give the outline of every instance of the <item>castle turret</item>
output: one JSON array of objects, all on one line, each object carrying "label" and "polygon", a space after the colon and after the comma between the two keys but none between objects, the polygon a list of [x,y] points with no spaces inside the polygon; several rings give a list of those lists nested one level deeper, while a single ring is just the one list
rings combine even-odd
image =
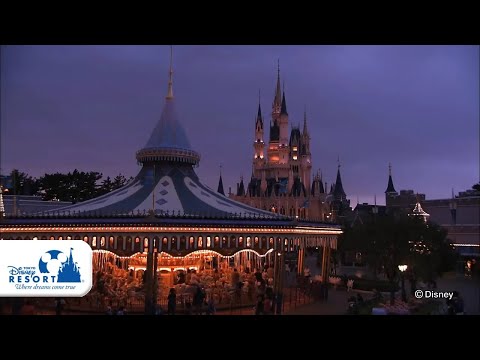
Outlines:
[{"label": "castle turret", "polygon": [[221,171],[220,173],[219,180],[217,190],[217,192],[223,195],[225,195],[224,190],[222,176]]},{"label": "castle turret", "polygon": [[237,184],[237,196],[244,196],[245,194],[245,188],[243,179],[243,175],[239,184]]},{"label": "castle turret", "polygon": [[392,201],[398,196],[398,194],[394,187],[392,177],[391,165],[389,162],[389,174],[387,188],[385,192],[385,196],[386,204],[387,207],[392,205]]},{"label": "castle turret", "polygon": [[265,148],[264,137],[264,130],[263,119],[261,110],[260,99],[259,100],[258,110],[255,125],[255,129],[254,152],[254,172],[256,176],[259,176],[259,172],[262,167],[264,163],[264,158],[265,154],[264,152]]},{"label": "castle turret", "polygon": [[336,180],[333,192],[334,198],[337,201],[345,201],[346,199],[346,194],[344,190],[340,173],[340,164],[338,164]]}]

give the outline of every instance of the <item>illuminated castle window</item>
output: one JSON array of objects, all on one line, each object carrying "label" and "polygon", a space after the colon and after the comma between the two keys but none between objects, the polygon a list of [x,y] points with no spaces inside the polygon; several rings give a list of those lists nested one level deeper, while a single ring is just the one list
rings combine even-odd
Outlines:
[{"label": "illuminated castle window", "polygon": [[194,248],[194,244],[195,240],[193,236],[189,237],[189,249],[190,249]]},{"label": "illuminated castle window", "polygon": [[212,237],[208,236],[206,238],[206,247],[209,248],[211,247],[211,238]]},{"label": "illuminated castle window", "polygon": [[103,235],[100,240],[100,246],[103,247],[105,246],[105,238]]},{"label": "illuminated castle window", "polygon": [[246,240],[246,245],[247,247],[251,247],[251,238],[249,235]]},{"label": "illuminated castle window", "polygon": [[96,236],[93,236],[92,241],[92,247],[96,247],[97,245],[97,240]]},{"label": "illuminated castle window", "polygon": [[199,236],[198,239],[197,247],[200,248],[204,247],[203,246],[203,237],[201,236]]}]

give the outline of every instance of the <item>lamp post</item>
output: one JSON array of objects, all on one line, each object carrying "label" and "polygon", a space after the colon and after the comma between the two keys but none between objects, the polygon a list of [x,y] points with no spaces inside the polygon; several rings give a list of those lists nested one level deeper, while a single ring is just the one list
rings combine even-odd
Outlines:
[{"label": "lamp post", "polygon": [[400,270],[401,274],[401,288],[402,294],[401,292],[402,300],[403,302],[407,302],[405,287],[404,271],[405,272],[407,268],[407,265],[398,265],[398,269]]}]

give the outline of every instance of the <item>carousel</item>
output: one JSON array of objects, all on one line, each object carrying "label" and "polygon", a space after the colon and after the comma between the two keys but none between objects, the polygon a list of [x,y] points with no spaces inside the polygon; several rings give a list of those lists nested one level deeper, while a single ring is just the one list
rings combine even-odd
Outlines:
[{"label": "carousel", "polygon": [[88,297],[102,298],[109,297],[125,303],[134,300],[145,304],[146,311],[166,299],[170,289],[175,288],[179,301],[187,301],[198,287],[204,289],[208,296],[219,303],[231,301],[235,296],[251,298],[255,295],[259,280],[270,286],[279,294],[282,290],[282,275],[285,264],[285,255],[289,253],[297,258],[295,271],[302,275],[304,252],[307,247],[324,247],[322,267],[327,278],[330,249],[336,248],[337,237],[341,232],[340,226],[330,223],[322,223],[293,218],[254,208],[233,200],[209,188],[199,179],[194,170],[200,160],[200,155],[192,149],[184,129],[177,118],[173,93],[172,68],[170,64],[170,76],[165,104],[160,118],[145,146],[136,153],[137,162],[142,166],[137,176],[123,187],[102,196],[53,211],[7,217],[0,211],[0,228],[2,240],[54,240],[73,239],[87,242],[94,251],[94,285]]}]

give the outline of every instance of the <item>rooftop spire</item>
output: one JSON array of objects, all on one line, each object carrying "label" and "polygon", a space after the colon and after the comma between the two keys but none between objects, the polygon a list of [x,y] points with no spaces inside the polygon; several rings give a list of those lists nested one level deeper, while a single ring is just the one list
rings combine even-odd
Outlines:
[{"label": "rooftop spire", "polygon": [[258,109],[257,118],[260,118],[260,120],[262,116],[261,115],[261,93],[259,88],[259,94]]},{"label": "rooftop spire", "polygon": [[218,185],[217,192],[223,195],[225,195],[224,190],[222,176],[222,165],[220,165],[220,172],[219,181]]},{"label": "rooftop spire", "polygon": [[149,139],[144,147],[136,153],[137,161],[143,164],[155,162],[160,162],[169,161],[186,163],[194,165],[198,164],[200,159],[200,155],[192,149],[186,133],[184,129],[181,125],[177,117],[173,95],[173,82],[172,78],[173,70],[173,49],[171,46],[171,52],[168,91],[163,109],[160,118],[152,132]]},{"label": "rooftop spire", "polygon": [[308,135],[307,122],[307,117],[306,108],[306,104],[305,106],[304,112],[304,116],[303,133],[304,135]]},{"label": "rooftop spire", "polygon": [[263,129],[263,122],[261,110],[260,97],[260,88],[259,90],[259,98],[258,109],[256,121],[256,126],[257,128],[259,124],[260,126],[260,128]]},{"label": "rooftop spire", "polygon": [[340,173],[340,162],[338,158],[338,164],[337,175],[334,190],[334,194],[335,198],[340,199],[342,199],[346,197],[345,191],[344,191]]},{"label": "rooftop spire", "polygon": [[281,104],[281,96],[280,77],[280,69],[279,60],[278,58],[277,75],[277,79],[275,95],[274,102],[274,107],[276,106],[280,106]]},{"label": "rooftop spire", "polygon": [[386,193],[396,193],[396,191],[393,184],[391,169],[391,165],[389,162],[389,175],[387,188],[385,192]]},{"label": "rooftop spire", "polygon": [[170,46],[170,66],[169,75],[168,90],[166,99],[173,99],[173,46]]},{"label": "rooftop spire", "polygon": [[281,106],[281,114],[283,114],[288,115],[287,108],[286,108],[285,91],[283,91],[282,101]]}]

